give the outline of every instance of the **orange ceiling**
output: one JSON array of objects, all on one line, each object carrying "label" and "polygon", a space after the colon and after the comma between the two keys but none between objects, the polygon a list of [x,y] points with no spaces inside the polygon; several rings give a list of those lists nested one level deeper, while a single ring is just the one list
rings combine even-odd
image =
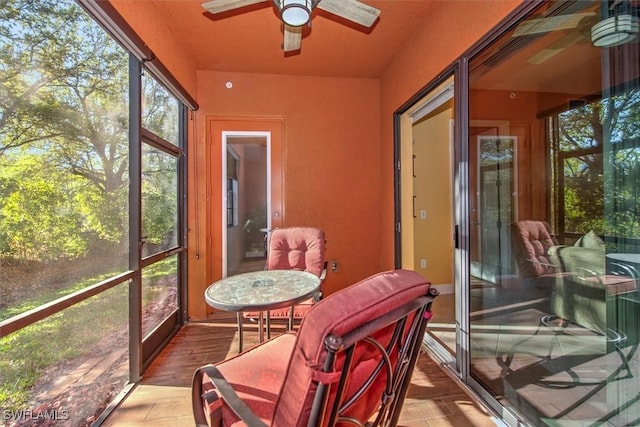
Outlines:
[{"label": "orange ceiling", "polygon": [[438,0],[365,0],[364,2],[381,10],[381,16],[371,29],[358,26],[319,9],[314,10],[310,28],[305,29],[300,52],[286,54],[281,50],[282,36],[281,24],[272,0],[213,16],[201,7],[202,0],[151,0],[160,16],[164,16],[168,29],[174,37],[183,41],[184,47],[194,59],[196,68],[204,70],[341,77],[379,77],[401,47],[404,41],[429,20],[424,18],[431,7],[437,4]]},{"label": "orange ceiling", "polygon": [[[201,5],[204,0],[143,0],[155,8],[155,15],[161,17],[155,25],[165,25],[171,37],[175,38],[193,59],[196,69],[231,72],[339,77],[379,78],[409,38],[429,25],[431,12],[444,0],[361,0],[381,10],[380,16],[372,28],[364,28],[317,8],[313,12],[310,28],[304,28],[301,51],[285,54],[282,50],[282,25],[272,0],[215,15],[210,14]],[[561,93],[596,93],[601,86],[600,69],[600,49],[592,47],[587,37],[573,37],[578,29],[547,33],[529,43],[526,37],[504,56],[508,61],[493,63],[491,73],[475,77],[474,87],[498,90],[513,90]],[[555,55],[537,64],[529,62],[534,55],[553,47],[558,38],[572,35],[573,42],[564,49],[555,50]],[[579,9],[597,10],[598,2],[577,3]],[[507,33],[503,42],[508,46],[511,34]],[[466,0],[475,5],[476,1]]]}]

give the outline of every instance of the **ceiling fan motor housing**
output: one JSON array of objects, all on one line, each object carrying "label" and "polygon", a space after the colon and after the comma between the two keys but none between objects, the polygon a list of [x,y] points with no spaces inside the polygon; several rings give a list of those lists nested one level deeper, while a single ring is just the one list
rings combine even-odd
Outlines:
[{"label": "ceiling fan motor housing", "polygon": [[611,47],[630,42],[636,38],[640,29],[638,17],[627,14],[622,14],[609,17],[599,22],[592,27],[591,34],[593,45],[599,47]]},{"label": "ceiling fan motor housing", "polygon": [[318,2],[320,0],[274,0],[281,13],[281,19],[286,24],[295,27],[303,26],[309,22],[311,17],[311,12]]}]

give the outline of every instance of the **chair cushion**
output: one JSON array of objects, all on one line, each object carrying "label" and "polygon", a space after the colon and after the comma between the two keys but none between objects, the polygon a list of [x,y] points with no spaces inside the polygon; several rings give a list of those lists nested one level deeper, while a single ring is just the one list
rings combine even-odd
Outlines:
[{"label": "chair cushion", "polygon": [[583,275],[590,273],[593,275],[601,275],[605,273],[605,254],[604,250],[594,249],[589,247],[575,246],[562,246],[554,247],[554,253],[557,258],[559,263],[564,271],[577,273]]},{"label": "chair cushion", "polygon": [[325,236],[323,231],[319,229],[310,227],[292,227],[284,229],[276,229],[272,231],[269,240],[269,244],[267,265],[267,269],[274,270],[272,269],[299,270],[306,271],[320,277],[324,266],[324,250]]},{"label": "chair cushion", "polygon": [[595,249],[605,252],[606,248],[605,242],[591,229],[589,232],[582,236],[575,242],[574,246],[579,247]]},{"label": "chair cushion", "polygon": [[[279,396],[272,426],[304,426],[309,416],[312,404],[313,393],[317,387],[317,383],[311,379],[315,370],[321,369],[327,355],[324,345],[324,338],[330,334],[341,336],[368,321],[376,318],[418,297],[428,294],[430,283],[416,272],[405,270],[396,270],[375,275],[327,297],[310,308],[300,325],[298,337],[284,381],[287,385]],[[376,361],[371,359],[369,355],[361,353],[357,356],[362,363],[354,371],[351,379],[354,388],[358,386],[358,372],[366,373],[368,365],[375,365]],[[370,406],[377,407],[378,402],[368,402]],[[362,407],[353,410],[363,412]]]},{"label": "chair cushion", "polygon": [[512,240],[514,243],[514,250],[520,273],[522,277],[534,278],[546,274],[551,274],[555,272],[554,264],[557,262],[549,257],[549,249],[556,244],[555,239],[551,236],[549,224],[543,221],[526,220],[517,222],[512,225]]},{"label": "chair cushion", "polygon": [[[293,308],[293,315],[294,319],[302,319],[306,314],[311,306],[315,303],[313,298],[309,298],[309,299],[297,304]],[[270,319],[289,319],[291,307],[285,307],[285,308],[273,310],[269,311]]]},{"label": "chair cushion", "polygon": [[[296,339],[295,333],[289,332],[280,335],[216,365],[225,378],[233,387],[240,397],[263,422],[270,425],[278,395],[282,387],[289,358],[282,356],[290,354]],[[223,425],[227,426],[236,425],[244,425],[230,408],[223,404],[222,409]],[[206,374],[203,383],[204,392],[211,390],[213,386]],[[243,386],[239,384],[249,384],[252,386]]]},{"label": "chair cushion", "polygon": [[[303,318],[306,314],[308,310],[315,302],[313,298],[311,298],[293,306],[293,318],[298,320]],[[270,319],[276,320],[281,319],[289,319],[291,307],[285,307],[278,309],[269,311]],[[260,316],[260,312],[251,311],[247,312],[242,313],[243,318],[248,319],[256,319]],[[262,314],[266,317],[266,312]]]}]

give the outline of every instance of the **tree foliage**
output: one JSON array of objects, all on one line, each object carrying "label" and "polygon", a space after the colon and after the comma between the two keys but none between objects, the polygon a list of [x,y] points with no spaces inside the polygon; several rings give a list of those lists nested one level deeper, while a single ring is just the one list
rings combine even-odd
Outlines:
[{"label": "tree foliage", "polygon": [[621,94],[612,96],[560,114],[558,122],[560,134],[559,149],[562,153],[563,192],[564,228],[566,232],[583,233],[593,230],[602,235],[636,237],[640,228],[640,218],[638,214],[638,202],[640,190],[640,90],[630,90]]},{"label": "tree foliage", "polygon": [[[0,235],[3,239],[0,249],[0,257],[16,257],[39,261],[81,255],[89,249],[87,238],[118,244],[126,244],[128,234],[129,160],[128,119],[129,109],[128,86],[128,54],[72,0],[1,0],[0,9]],[[177,120],[178,102],[152,78],[145,78],[143,123],[151,130],[177,144]],[[175,213],[157,206],[146,216],[147,232],[157,241],[175,226]],[[155,205],[176,205],[175,189],[156,188],[154,179],[144,185]],[[28,245],[29,239],[34,238],[37,224],[41,224],[39,232],[46,233],[47,244]],[[26,159],[31,166],[25,169]]]}]

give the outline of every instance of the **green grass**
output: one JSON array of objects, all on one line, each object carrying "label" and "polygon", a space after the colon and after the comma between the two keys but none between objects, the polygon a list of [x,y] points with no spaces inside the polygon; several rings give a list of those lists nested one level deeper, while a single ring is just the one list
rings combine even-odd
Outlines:
[{"label": "green grass", "polygon": [[41,306],[47,303],[85,288],[114,276],[115,272],[110,272],[98,276],[78,281],[60,289],[55,290],[51,290],[35,295],[33,299],[22,301],[19,304],[0,310],[0,321],[5,320]]},{"label": "green grass", "polygon": [[[47,368],[93,352],[98,344],[106,338],[112,340],[118,337],[124,338],[120,346],[126,346],[128,342],[128,284],[124,283],[36,323],[0,339],[0,410],[17,410],[28,409],[31,390]],[[176,276],[176,257],[170,257],[145,269],[143,273],[145,292],[145,300],[151,299],[164,287],[163,278]],[[41,295],[16,307],[4,310],[0,314],[6,316],[11,313],[20,313],[48,302],[60,296],[69,294],[101,281],[110,276],[106,274],[94,278],[80,281],[60,291]]]},{"label": "green grass", "polygon": [[95,345],[108,335],[126,330],[128,322],[128,299],[127,284],[116,287],[16,332],[0,339],[0,408],[14,410],[26,409],[32,387],[48,367],[91,353]]}]

